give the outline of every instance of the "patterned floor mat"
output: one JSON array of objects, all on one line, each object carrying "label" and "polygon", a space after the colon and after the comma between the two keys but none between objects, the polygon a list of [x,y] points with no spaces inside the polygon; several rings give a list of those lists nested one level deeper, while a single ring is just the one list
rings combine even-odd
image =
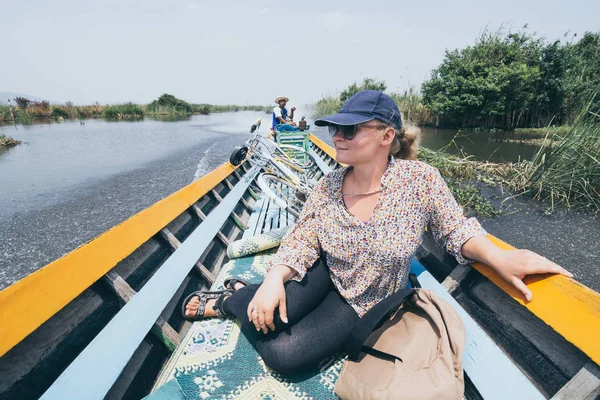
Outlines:
[{"label": "patterned floor mat", "polygon": [[[314,371],[296,376],[283,376],[269,369],[260,358],[253,346],[254,342],[241,332],[239,324],[233,319],[212,318],[194,323],[165,367],[155,386],[158,388],[169,382],[169,387],[173,387],[175,379],[185,399],[271,399],[275,400],[296,399],[337,399],[334,393],[334,386],[343,364],[343,359],[338,357],[325,360]],[[275,252],[272,250],[261,254],[231,261],[224,266],[212,289],[221,289],[223,281],[229,277],[240,277],[252,283],[260,283],[266,273],[267,261]],[[161,390],[157,390],[156,395],[148,398],[158,398]]]}]

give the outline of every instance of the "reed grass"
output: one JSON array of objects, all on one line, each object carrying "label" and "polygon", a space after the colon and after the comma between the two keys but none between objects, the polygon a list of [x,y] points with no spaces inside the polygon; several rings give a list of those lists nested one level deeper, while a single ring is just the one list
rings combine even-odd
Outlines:
[{"label": "reed grass", "polygon": [[516,167],[510,182],[517,191],[530,194],[534,199],[548,202],[553,210],[556,205],[588,208],[596,212],[600,212],[600,113],[590,110],[589,106],[579,117],[574,125],[555,146],[544,144],[530,161],[523,161]]},{"label": "reed grass", "polygon": [[339,111],[343,104],[339,97],[340,96],[328,95],[330,96],[325,96],[318,100],[314,108],[314,119],[320,118],[324,116],[333,114]]},{"label": "reed grass", "polygon": [[145,113],[143,109],[138,105],[131,103],[125,103],[125,104],[106,106],[103,111],[104,118],[109,119],[136,119],[143,118]]}]

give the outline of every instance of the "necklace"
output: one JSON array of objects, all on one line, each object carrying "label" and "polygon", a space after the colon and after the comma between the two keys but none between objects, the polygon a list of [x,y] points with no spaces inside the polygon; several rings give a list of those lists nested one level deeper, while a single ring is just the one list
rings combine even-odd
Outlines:
[{"label": "necklace", "polygon": [[342,193],[342,196],[353,196],[364,195],[368,195],[378,193],[382,191],[382,189],[380,188],[372,191],[360,193]]}]

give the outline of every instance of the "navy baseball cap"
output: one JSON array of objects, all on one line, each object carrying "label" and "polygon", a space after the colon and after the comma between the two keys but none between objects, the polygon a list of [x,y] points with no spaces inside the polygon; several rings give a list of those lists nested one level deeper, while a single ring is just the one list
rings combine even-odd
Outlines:
[{"label": "navy baseball cap", "polygon": [[399,130],[402,126],[402,118],[398,107],[395,101],[389,96],[379,91],[373,90],[364,90],[355,94],[347,100],[337,114],[332,115],[321,118],[315,121],[315,125],[319,126],[338,125],[354,125],[363,123],[371,120],[376,119],[393,126]]}]

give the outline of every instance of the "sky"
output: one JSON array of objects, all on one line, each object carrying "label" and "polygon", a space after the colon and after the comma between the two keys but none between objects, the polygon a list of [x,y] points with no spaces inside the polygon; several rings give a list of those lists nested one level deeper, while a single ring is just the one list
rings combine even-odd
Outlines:
[{"label": "sky", "polygon": [[313,1],[136,0],[76,1],[0,0],[0,24],[2,35],[0,42],[0,91],[24,93],[57,102],[71,101],[77,104],[110,104],[128,102],[147,103],[166,92],[193,103],[269,105],[280,94],[290,98],[289,106],[314,103],[323,96],[337,93],[353,82],[368,77],[386,81],[389,91],[403,91],[412,86],[418,87],[443,60],[445,50],[471,45],[484,29],[496,30],[501,27],[519,31],[526,23],[529,31],[550,40],[563,39],[565,32],[581,34],[586,31],[600,31],[600,0],[529,0],[477,1],[472,0],[386,1],[373,0]]}]

